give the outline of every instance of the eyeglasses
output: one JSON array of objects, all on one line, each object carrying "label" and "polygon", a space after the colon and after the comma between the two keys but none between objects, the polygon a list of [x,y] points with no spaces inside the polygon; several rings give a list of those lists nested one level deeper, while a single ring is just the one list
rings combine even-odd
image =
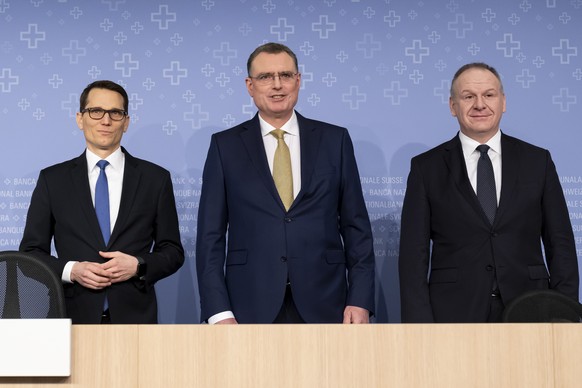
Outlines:
[{"label": "eyeglasses", "polygon": [[103,118],[106,112],[108,113],[111,120],[117,121],[121,121],[126,117],[128,113],[126,111],[117,109],[106,110],[101,108],[87,108],[80,111],[82,114],[86,112],[88,113],[90,118],[95,120],[99,120]]},{"label": "eyeglasses", "polygon": [[276,74],[274,73],[262,73],[255,77],[250,76],[248,77],[261,85],[269,85],[275,82],[275,80],[278,76],[280,82],[283,84],[288,84],[296,80],[297,77],[300,76],[300,73],[286,72],[281,72]]}]

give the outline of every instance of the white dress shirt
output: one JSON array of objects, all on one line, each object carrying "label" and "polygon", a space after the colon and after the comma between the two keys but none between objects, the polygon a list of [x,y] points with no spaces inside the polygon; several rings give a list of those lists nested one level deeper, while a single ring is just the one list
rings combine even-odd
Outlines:
[{"label": "white dress shirt", "polygon": [[[110,217],[110,226],[112,232],[119,212],[121,198],[123,177],[125,164],[125,156],[119,147],[117,150],[104,159],[110,163],[104,168],[107,178],[109,193]],[[87,148],[86,153],[89,183],[93,205],[95,205],[95,186],[100,173],[100,169],[96,163],[102,159]],[[72,268],[77,261],[69,261],[65,266],[62,275],[62,282],[71,283],[70,277]]]},{"label": "white dress shirt", "polygon": [[[459,136],[467,169],[468,176],[475,193],[477,192],[477,166],[480,155],[480,152],[476,148],[481,144],[473,139],[459,132]],[[501,165],[502,161],[501,154],[501,132],[499,129],[496,134],[484,144],[489,145],[488,155],[492,163],[495,179],[497,202],[498,206],[500,201],[502,176],[501,175]]]},{"label": "white dress shirt", "polygon": [[[288,147],[290,152],[293,183],[293,190],[294,198],[296,198],[301,188],[301,170],[300,147],[300,138],[297,118],[294,111],[291,117],[280,129],[285,130],[284,140]],[[264,121],[259,114],[260,127],[271,174],[273,173],[273,167],[274,157],[278,141],[270,132],[276,128]]]},{"label": "white dress shirt", "polygon": [[[300,139],[299,128],[295,112],[294,110],[291,117],[280,129],[285,130],[284,139],[289,149],[291,160],[293,183],[293,190],[294,198],[296,198],[301,188],[301,169],[300,146]],[[260,127],[264,145],[271,174],[273,173],[273,165],[274,157],[277,146],[277,139],[269,133],[276,128],[267,123],[259,114]],[[222,320],[229,318],[234,318],[232,311],[226,311],[213,315],[208,320],[208,324],[214,324]]]}]

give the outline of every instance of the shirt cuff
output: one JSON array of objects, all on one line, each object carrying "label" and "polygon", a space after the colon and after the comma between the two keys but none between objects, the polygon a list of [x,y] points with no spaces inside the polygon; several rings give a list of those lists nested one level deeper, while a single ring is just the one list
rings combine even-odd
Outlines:
[{"label": "shirt cuff", "polygon": [[73,265],[77,263],[77,261],[70,261],[68,262],[67,262],[63,270],[61,279],[63,283],[73,283],[73,281],[71,281],[71,274],[73,266]]},{"label": "shirt cuff", "polygon": [[214,315],[209,318],[207,322],[212,325],[222,320],[230,318],[234,318],[234,315],[232,311],[225,311]]}]

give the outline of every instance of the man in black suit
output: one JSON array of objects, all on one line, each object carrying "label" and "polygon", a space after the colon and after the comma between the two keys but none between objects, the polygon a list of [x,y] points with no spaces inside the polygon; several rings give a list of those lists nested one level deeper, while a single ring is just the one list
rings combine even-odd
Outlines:
[{"label": "man in black suit", "polygon": [[399,263],[402,322],[499,322],[505,304],[528,290],[552,288],[578,301],[579,283],[578,265],[572,229],[565,200],[554,164],[548,151],[502,133],[499,124],[507,105],[500,77],[495,69],[483,63],[472,63],[459,68],[451,83],[450,111],[459,122],[460,132],[451,140],[413,158],[403,207]]},{"label": "man in black suit", "polygon": [[[157,281],[176,272],[184,262],[184,252],[181,244],[171,178],[168,171],[154,164],[131,156],[119,143],[129,124],[127,92],[119,85],[110,81],[96,81],[86,87],[80,98],[80,110],[76,118],[78,127],[84,132],[87,150],[77,158],[46,168],[41,171],[32,197],[20,250],[42,256],[63,281],[68,315],[74,323],[157,323],[157,304],[154,286]],[[53,240],[58,257],[51,257],[51,244]]]},{"label": "man in black suit", "polygon": [[197,266],[203,319],[211,323],[301,323],[306,322],[367,323],[374,308],[374,257],[371,227],[364,202],[351,140],[346,129],[306,118],[294,111],[301,80],[295,55],[286,45],[268,43],[257,48],[248,58],[246,86],[259,111],[254,118],[235,127],[213,135],[204,169],[198,221],[197,252]]}]

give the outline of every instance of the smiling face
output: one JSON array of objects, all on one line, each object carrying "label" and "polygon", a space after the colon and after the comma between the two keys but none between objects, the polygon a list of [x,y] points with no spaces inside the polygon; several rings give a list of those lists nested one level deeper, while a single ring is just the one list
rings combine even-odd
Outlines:
[{"label": "smiling face", "polygon": [[[125,116],[121,121],[113,121],[107,113],[99,120],[92,119],[88,112],[82,113],[78,112],[76,118],[78,126],[84,133],[87,148],[100,157],[105,158],[116,150],[119,146],[123,135],[127,130],[130,121],[129,116]],[[122,95],[112,90],[98,88],[94,88],[89,91],[86,104],[84,108],[101,108],[105,110],[117,109],[124,111],[124,100]]]},{"label": "smiling face", "polygon": [[292,114],[298,99],[301,78],[299,74],[290,82],[281,82],[280,77],[275,77],[272,83],[266,84],[260,84],[253,79],[262,74],[271,74],[292,73],[294,74],[298,72],[293,59],[290,55],[284,52],[274,54],[263,52],[255,57],[251,65],[250,72],[250,77],[246,77],[246,84],[249,95],[253,98],[254,102],[257,107],[262,118],[270,124],[278,128],[288,121]]},{"label": "smiling face", "polygon": [[456,117],[459,123],[461,132],[471,138],[481,143],[485,143],[498,132],[502,115],[506,109],[506,100],[499,80],[491,71],[481,68],[469,68],[459,75],[454,82],[449,103],[451,114]]}]

